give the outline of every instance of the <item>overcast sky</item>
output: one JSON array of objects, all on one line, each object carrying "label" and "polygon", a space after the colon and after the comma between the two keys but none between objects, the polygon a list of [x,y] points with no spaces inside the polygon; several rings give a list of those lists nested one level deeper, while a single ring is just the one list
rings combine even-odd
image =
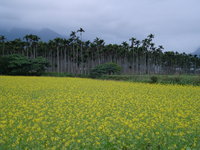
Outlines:
[{"label": "overcast sky", "polygon": [[135,37],[141,40],[151,33],[155,35],[155,43],[158,45],[163,45],[167,51],[172,50],[182,52],[191,52],[200,47],[200,0],[0,0],[0,26],[9,29],[15,27],[36,29],[49,28],[61,34],[67,34],[69,35],[72,30],[77,30],[80,26],[86,31],[84,34],[85,38],[92,40],[96,37],[104,38],[106,42],[119,43],[126,41],[131,37]]}]

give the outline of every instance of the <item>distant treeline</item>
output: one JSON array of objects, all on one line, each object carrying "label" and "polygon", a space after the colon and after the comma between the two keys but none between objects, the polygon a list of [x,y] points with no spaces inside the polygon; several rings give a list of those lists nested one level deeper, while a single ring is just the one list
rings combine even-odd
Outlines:
[{"label": "distant treeline", "polygon": [[130,38],[129,42],[123,42],[120,44],[105,44],[104,39],[97,38],[93,41],[82,41],[82,35],[84,31],[81,27],[77,32],[71,32],[69,39],[57,38],[48,42],[44,42],[36,35],[25,35],[23,39],[16,39],[12,41],[7,41],[5,36],[0,36],[0,54],[1,56],[13,54],[20,54],[32,59],[42,56],[48,60],[50,64],[50,67],[48,67],[47,72],[56,72],[61,73],[66,72],[74,74],[89,74],[90,70],[96,66],[102,64],[109,62],[115,63],[122,67],[122,74],[166,74],[183,73],[181,74],[190,73],[200,73],[200,59],[197,55],[193,55],[184,53],[173,52],[173,51],[162,52],[163,48],[162,46],[156,47],[153,41],[154,36],[155,35],[151,34],[141,41],[134,38]]}]

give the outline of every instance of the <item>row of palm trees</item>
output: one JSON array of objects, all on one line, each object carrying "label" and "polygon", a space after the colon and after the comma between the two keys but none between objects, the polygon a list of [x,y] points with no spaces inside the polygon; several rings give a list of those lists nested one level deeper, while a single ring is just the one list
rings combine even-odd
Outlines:
[{"label": "row of palm trees", "polygon": [[130,38],[129,42],[123,42],[120,44],[105,44],[105,41],[103,39],[97,38],[93,41],[82,41],[82,35],[85,31],[81,28],[76,32],[72,31],[68,39],[62,38],[56,38],[47,42],[42,42],[37,35],[28,34],[30,35],[25,35],[23,39],[17,39],[10,41],[6,41],[6,38],[4,36],[0,36],[0,55],[20,54],[24,55],[29,58],[35,58],[41,56],[49,60],[50,66],[47,71],[50,72],[66,72],[74,74],[88,74],[91,68],[93,68],[98,65],[108,62],[112,62],[116,63],[122,67],[122,74],[162,74],[185,73],[200,73],[200,58],[195,55],[170,51],[166,52],[162,52],[163,48],[164,47],[160,46],[156,47],[153,41],[154,36],[155,35],[151,34],[141,41],[134,38]]}]

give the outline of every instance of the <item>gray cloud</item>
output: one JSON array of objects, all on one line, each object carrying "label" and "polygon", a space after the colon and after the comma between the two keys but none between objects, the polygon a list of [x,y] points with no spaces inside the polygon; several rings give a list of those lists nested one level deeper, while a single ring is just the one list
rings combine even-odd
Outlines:
[{"label": "gray cloud", "polygon": [[0,0],[0,14],[1,26],[4,26],[8,28],[17,27],[34,28],[32,29],[50,28],[62,34],[70,34],[71,30],[76,30],[80,27],[83,27],[87,32],[83,35],[89,39],[93,39],[97,36],[103,38],[108,42],[117,43],[128,40],[131,36],[141,39],[145,38],[148,34],[152,33],[156,36],[155,40],[156,44],[164,46],[166,50],[172,50],[182,52],[190,52],[200,46],[200,28],[199,30],[200,22],[200,8],[199,10],[200,0],[124,0],[79,0],[36,0],[32,1],[24,0]]}]

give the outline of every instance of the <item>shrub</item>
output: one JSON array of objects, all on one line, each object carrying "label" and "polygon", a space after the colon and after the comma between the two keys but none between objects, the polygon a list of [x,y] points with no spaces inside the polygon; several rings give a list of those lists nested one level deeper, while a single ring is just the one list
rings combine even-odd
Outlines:
[{"label": "shrub", "polygon": [[177,76],[173,77],[169,77],[168,79],[168,82],[174,84],[180,84],[181,82],[181,78]]},{"label": "shrub", "polygon": [[150,80],[151,78],[151,83],[157,83],[158,81],[158,77],[154,76],[151,76]]},{"label": "shrub", "polygon": [[42,57],[38,57],[34,59],[30,59],[31,65],[31,70],[28,72],[32,75],[41,75],[46,69],[49,65],[48,61],[44,58]]},{"label": "shrub", "polygon": [[102,75],[106,75],[119,74],[121,70],[121,67],[118,65],[114,63],[104,63],[106,64],[102,64],[95,67],[96,68],[91,69],[90,74],[90,76],[94,78],[101,77]]},{"label": "shrub", "polygon": [[179,76],[168,76],[162,79],[164,80],[162,82],[166,83],[175,84],[181,84],[181,77]]},{"label": "shrub", "polygon": [[196,86],[200,85],[200,77],[199,77],[194,80],[193,81],[193,85],[198,85]]},{"label": "shrub", "polygon": [[25,57],[20,55],[14,54],[15,55],[2,56],[0,59],[0,69],[1,67],[0,72],[1,74],[12,75],[27,75],[31,67],[31,64],[29,60]]},{"label": "shrub", "polygon": [[14,55],[9,55],[0,57],[0,74],[11,75],[41,75],[45,70],[48,65],[48,63],[46,59],[41,57],[39,57],[35,59],[30,59],[24,56],[16,54],[12,54]]},{"label": "shrub", "polygon": [[180,77],[175,77],[172,79],[174,83],[180,83],[181,79]]}]

